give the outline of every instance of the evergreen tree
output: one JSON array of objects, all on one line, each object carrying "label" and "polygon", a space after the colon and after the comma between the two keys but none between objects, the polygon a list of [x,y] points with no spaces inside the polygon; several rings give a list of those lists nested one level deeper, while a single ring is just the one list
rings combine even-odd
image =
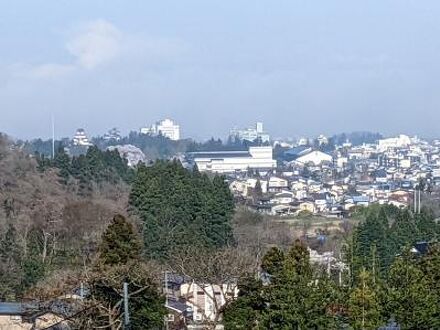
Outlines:
[{"label": "evergreen tree", "polygon": [[67,154],[64,149],[64,147],[60,146],[55,155],[55,157],[53,161],[54,166],[59,169],[59,173],[64,183],[68,180],[71,173],[71,162],[70,158]]},{"label": "evergreen tree", "polygon": [[270,284],[264,287],[263,296],[268,307],[262,312],[261,319],[261,324],[263,328],[270,329],[318,329],[325,325],[329,328],[335,328],[335,316],[329,313],[330,307],[334,301],[333,290],[328,286],[328,282],[315,277],[310,261],[309,252],[303,243],[296,241],[294,245],[287,254],[284,260],[282,270],[278,275],[271,278]]},{"label": "evergreen tree", "polygon": [[254,202],[257,202],[263,195],[262,188],[261,184],[260,179],[257,179],[255,186],[253,190],[253,194]]},{"label": "evergreen tree", "polygon": [[[433,299],[438,302],[440,302],[440,243],[437,243],[430,246],[428,253],[423,257],[420,264],[420,268],[423,274],[427,284],[430,292],[434,297]],[[433,319],[438,320],[432,324],[437,328],[440,328],[440,308],[437,308],[437,311],[432,314]]]},{"label": "evergreen tree", "polygon": [[121,326],[123,321],[123,286],[125,282],[128,286],[129,302],[130,329],[158,329],[162,327],[166,310],[164,305],[165,301],[159,290],[159,285],[152,280],[151,269],[140,261],[141,245],[132,225],[122,215],[116,215],[102,236],[97,263],[92,272],[88,277],[87,285],[90,291],[85,303],[87,307],[85,315],[80,315],[75,324],[79,328],[117,328]]},{"label": "evergreen tree", "polygon": [[370,330],[377,329],[383,322],[381,315],[381,308],[379,299],[373,282],[370,274],[366,271],[362,270],[359,275],[357,284],[350,293],[348,304],[350,325],[355,329]]},{"label": "evergreen tree", "polygon": [[107,265],[124,264],[131,260],[135,260],[139,258],[141,253],[141,245],[132,225],[121,215],[115,215],[112,222],[103,234],[101,243],[99,247],[99,260],[102,264]]},{"label": "evergreen tree", "polygon": [[417,237],[414,238],[419,241],[424,241],[428,242],[433,241],[438,241],[440,238],[440,225],[435,221],[435,217],[432,211],[422,207],[421,213],[414,215],[415,226],[417,227]]},{"label": "evergreen tree", "polygon": [[261,266],[262,270],[270,275],[276,276],[281,273],[285,259],[283,251],[276,247],[272,247],[271,249],[267,251],[265,255],[263,257]]},{"label": "evergreen tree", "polygon": [[381,210],[378,215],[370,213],[362,224],[358,226],[354,234],[355,243],[354,252],[357,263],[355,270],[355,272],[359,272],[362,268],[365,268],[372,272],[374,279],[378,276],[384,276],[387,267],[390,261],[388,230],[388,222],[386,214]]},{"label": "evergreen tree", "polygon": [[439,301],[435,291],[430,286],[429,278],[422,271],[415,256],[407,248],[402,255],[396,259],[391,268],[388,280],[389,289],[388,294],[389,300],[387,308],[394,316],[399,325],[404,329],[434,329],[440,326],[439,317]]},{"label": "evergreen tree", "polygon": [[0,300],[10,300],[16,298],[16,294],[20,292],[21,272],[19,268],[20,260],[20,255],[17,242],[15,227],[11,224],[9,224],[6,232],[3,237],[0,237]]},{"label": "evergreen tree", "polygon": [[237,299],[233,303],[228,306],[224,312],[223,322],[226,329],[259,329],[258,325],[261,312],[265,309],[266,305],[261,294],[263,287],[261,281],[252,278],[248,278],[243,280],[238,286],[239,292]]},{"label": "evergreen tree", "polygon": [[231,221],[234,210],[233,198],[223,177],[217,176],[212,180],[197,171],[190,171],[186,169],[177,161],[158,161],[151,166],[147,167],[143,165],[139,166],[133,183],[129,201],[132,211],[138,214],[143,221],[144,226],[143,230],[144,234],[145,249],[148,256],[158,259],[165,258],[174,250],[179,249],[190,242],[209,248],[217,248],[229,244],[232,240],[232,234]]},{"label": "evergreen tree", "polygon": [[42,258],[43,243],[42,241],[43,233],[39,229],[34,227],[29,231],[27,241],[27,250],[25,255],[23,258],[21,266],[23,273],[22,283],[21,285],[23,290],[28,288],[36,284],[46,273],[46,265]]}]

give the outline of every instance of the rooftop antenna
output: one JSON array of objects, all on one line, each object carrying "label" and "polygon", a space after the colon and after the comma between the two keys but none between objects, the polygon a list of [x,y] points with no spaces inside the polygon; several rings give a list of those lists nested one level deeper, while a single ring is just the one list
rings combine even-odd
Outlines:
[{"label": "rooftop antenna", "polygon": [[56,158],[55,157],[55,124],[54,117],[53,113],[51,117],[52,127],[52,159]]}]

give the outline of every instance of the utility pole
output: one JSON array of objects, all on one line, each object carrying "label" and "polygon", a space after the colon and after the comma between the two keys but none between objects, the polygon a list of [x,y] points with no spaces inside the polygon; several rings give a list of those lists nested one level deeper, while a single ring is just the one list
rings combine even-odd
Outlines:
[{"label": "utility pole", "polygon": [[421,190],[419,190],[418,203],[418,212],[420,215],[421,211]]},{"label": "utility pole", "polygon": [[414,214],[418,213],[417,212],[417,189],[415,186],[414,191],[414,197],[413,195],[414,203]]},{"label": "utility pole", "polygon": [[[165,296],[166,300],[165,305],[166,309],[168,306],[168,271],[165,271],[164,277],[165,285]],[[165,317],[165,326],[166,330],[170,329],[169,328],[169,324],[167,314]]]},{"label": "utility pole", "polygon": [[130,328],[129,306],[128,297],[128,283],[126,282],[124,282],[123,287],[123,294],[124,312],[124,325],[123,329],[125,330],[129,330]]},{"label": "utility pole", "polygon": [[80,284],[80,299],[83,300],[84,298],[84,285],[82,281]]},{"label": "utility pole", "polygon": [[376,245],[374,244],[372,248],[372,254],[373,258],[372,263],[373,282],[375,285],[376,283]]}]

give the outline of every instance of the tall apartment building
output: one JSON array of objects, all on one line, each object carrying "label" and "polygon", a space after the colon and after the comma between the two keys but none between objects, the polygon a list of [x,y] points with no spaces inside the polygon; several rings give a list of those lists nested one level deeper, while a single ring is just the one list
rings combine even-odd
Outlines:
[{"label": "tall apartment building", "polygon": [[172,140],[179,140],[180,138],[180,126],[170,119],[166,119],[159,121],[149,127],[144,127],[139,130],[143,134],[148,134],[153,135],[155,136],[160,134]]},{"label": "tall apartment building", "polygon": [[259,139],[263,142],[269,142],[270,138],[269,134],[265,133],[263,127],[263,123],[261,122],[257,122],[254,127],[252,127],[245,129],[239,129],[235,128],[230,131],[230,137],[235,138],[237,138],[241,140],[253,141],[257,139]]}]

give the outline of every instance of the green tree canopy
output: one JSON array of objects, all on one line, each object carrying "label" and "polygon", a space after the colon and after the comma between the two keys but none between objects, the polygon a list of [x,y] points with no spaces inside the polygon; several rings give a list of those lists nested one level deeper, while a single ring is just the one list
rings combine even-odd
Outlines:
[{"label": "green tree canopy", "polygon": [[115,215],[111,223],[103,234],[101,243],[99,247],[99,262],[106,265],[124,264],[131,260],[139,259],[141,252],[141,245],[139,239],[134,230],[133,226],[121,215]]},{"label": "green tree canopy", "polygon": [[158,161],[151,166],[139,166],[131,191],[129,203],[133,212],[139,215],[144,225],[143,231],[146,254],[150,257],[160,259],[169,257],[172,252],[187,244],[196,245],[209,248],[218,248],[229,244],[232,240],[232,233],[231,222],[234,209],[233,198],[223,177],[215,176],[212,180],[205,174],[201,174],[197,171],[193,172],[186,169],[177,161]]}]

